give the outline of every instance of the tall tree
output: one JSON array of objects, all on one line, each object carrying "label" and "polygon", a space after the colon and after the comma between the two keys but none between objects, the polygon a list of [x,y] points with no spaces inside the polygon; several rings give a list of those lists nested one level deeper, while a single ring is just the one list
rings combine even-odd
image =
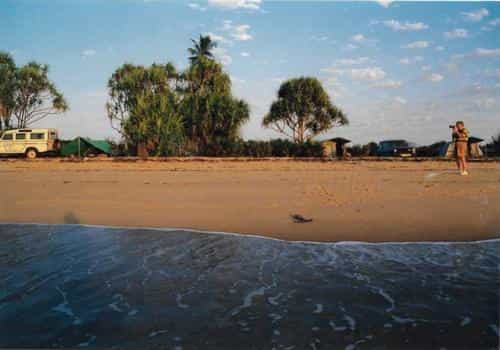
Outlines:
[{"label": "tall tree", "polygon": [[10,126],[10,117],[15,104],[14,98],[15,86],[16,66],[13,59],[10,54],[0,51],[0,131]]},{"label": "tall tree", "polygon": [[24,128],[49,116],[55,115],[64,112],[68,110],[68,105],[62,93],[58,91],[53,82],[48,79],[49,66],[35,62],[30,62],[16,70],[15,78],[14,107],[12,113],[16,120],[18,128]]},{"label": "tall tree", "polygon": [[197,63],[202,57],[206,58],[213,59],[213,55],[212,50],[217,47],[217,43],[212,41],[210,36],[204,36],[200,35],[198,41],[191,39],[193,46],[192,48],[187,48],[190,55],[189,60],[193,63]]},{"label": "tall tree", "polygon": [[145,145],[149,155],[164,155],[173,153],[176,147],[172,143],[181,144],[184,135],[183,125],[181,116],[177,113],[180,97],[178,93],[180,81],[179,76],[172,64],[169,63],[165,65],[157,64],[148,67],[125,64],[116,70],[108,81],[109,99],[107,105],[108,117],[113,128],[121,134],[127,144],[137,149],[141,145]]},{"label": "tall tree", "polygon": [[263,118],[263,125],[289,137],[297,143],[302,143],[311,139],[315,136],[324,132],[334,127],[348,124],[348,120],[346,116],[339,108],[332,104],[328,95],[320,83],[316,78],[308,77],[303,77],[285,81],[279,89],[277,96],[277,100],[272,103],[269,113]]},{"label": "tall tree", "polygon": [[231,91],[231,82],[229,77],[223,70],[221,65],[213,60],[202,57],[188,68],[184,74],[185,87],[181,112],[184,117],[186,132],[196,153],[208,155],[218,155],[223,153],[224,149],[238,138],[240,128],[249,118],[249,108],[247,103],[232,96]]}]

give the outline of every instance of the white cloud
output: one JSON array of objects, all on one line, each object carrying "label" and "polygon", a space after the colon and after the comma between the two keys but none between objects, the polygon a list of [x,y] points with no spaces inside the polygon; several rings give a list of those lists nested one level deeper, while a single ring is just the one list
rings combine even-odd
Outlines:
[{"label": "white cloud", "polygon": [[396,96],[395,98],[394,96],[394,101],[397,103],[404,105],[407,103],[407,100],[400,96]]},{"label": "white cloud", "polygon": [[382,6],[386,8],[388,8],[393,1],[394,0],[373,0],[378,3]]},{"label": "white cloud", "polygon": [[484,31],[491,31],[495,29],[496,27],[500,27],[500,18],[495,18],[487,23],[486,25],[481,28]]},{"label": "white cloud", "polygon": [[194,10],[203,11],[201,12],[206,11],[206,7],[200,6],[199,4],[195,3],[189,3],[188,6],[189,7]]},{"label": "white cloud", "polygon": [[399,63],[405,65],[407,65],[423,61],[423,57],[421,56],[416,56],[409,58],[407,57],[400,59]]},{"label": "white cloud", "polygon": [[444,51],[445,49],[445,47],[441,46],[436,46],[435,50],[438,51]]},{"label": "white cloud", "polygon": [[87,58],[90,57],[95,56],[97,52],[95,51],[97,50],[91,49],[86,49],[84,50],[83,50],[81,54],[83,58]]},{"label": "white cloud", "polygon": [[250,53],[246,52],[242,52],[239,54],[243,57],[249,57],[252,55]]},{"label": "white cloud", "polygon": [[500,48],[492,49],[481,48],[477,48],[475,51],[476,56],[483,57],[496,57],[500,56]]},{"label": "white cloud", "polygon": [[251,34],[249,33],[250,27],[250,25],[245,24],[237,25],[233,25],[232,21],[228,20],[224,20],[223,30],[224,30],[228,32],[230,37],[237,41],[245,41],[252,40],[253,38]]},{"label": "white cloud", "polygon": [[406,45],[403,45],[402,48],[412,49],[416,49],[427,48],[429,45],[430,44],[426,41],[416,41],[411,43],[410,43]]},{"label": "white cloud", "polygon": [[238,25],[234,27],[234,31],[231,35],[235,40],[240,41],[246,41],[251,40],[254,38],[248,32],[251,26],[247,25]]},{"label": "white cloud", "polygon": [[390,28],[395,31],[419,31],[423,30],[428,29],[428,25],[422,22],[409,22],[407,21],[403,23],[393,19],[382,22],[385,26]]},{"label": "white cloud", "polygon": [[359,33],[360,34],[357,34],[351,37],[351,40],[357,42],[361,42],[365,40],[365,39],[364,35]]},{"label": "white cloud", "polygon": [[474,103],[478,109],[482,110],[486,109],[490,109],[496,105],[496,102],[494,98],[490,97],[482,97],[474,100]]},{"label": "white cloud", "polygon": [[421,70],[424,71],[430,71],[431,67],[429,65],[425,65],[421,67]]},{"label": "white cloud", "polygon": [[386,72],[382,68],[378,67],[356,68],[347,69],[343,69],[332,67],[330,68],[323,69],[323,71],[330,74],[334,80],[339,76],[344,75],[349,76],[352,80],[359,81],[374,81],[383,79],[386,75]]},{"label": "white cloud", "polygon": [[217,47],[212,50],[216,58],[224,65],[230,65],[232,62],[232,58],[228,53],[226,49],[219,47]]},{"label": "white cloud", "polygon": [[475,11],[467,12],[463,12],[461,13],[463,17],[466,21],[474,22],[478,22],[482,20],[485,17],[489,15],[489,11],[484,8],[482,8]]},{"label": "white cloud", "polygon": [[386,75],[385,71],[384,71],[379,67],[370,67],[366,68],[352,69],[349,72],[353,80],[370,81],[383,79]]},{"label": "white cloud", "polygon": [[368,62],[371,60],[367,57],[360,57],[356,58],[353,58],[339,59],[335,61],[335,64],[338,65],[348,66],[357,65],[363,64]]},{"label": "white cloud", "polygon": [[488,25],[493,26],[500,26],[500,18],[495,18],[497,19],[491,20],[488,24]]},{"label": "white cloud", "polygon": [[444,33],[445,38],[449,39],[466,38],[468,37],[468,32],[466,29],[460,28],[458,28],[451,31],[447,32]]},{"label": "white cloud", "polygon": [[373,84],[373,87],[383,88],[392,89],[398,88],[402,87],[403,83],[400,81],[399,81],[388,79],[389,80],[380,81]]},{"label": "white cloud", "polygon": [[203,34],[206,36],[210,36],[210,38],[214,41],[221,43],[228,43],[232,42],[223,36],[211,32],[207,32]]},{"label": "white cloud", "polygon": [[319,36],[313,35],[311,38],[311,40],[318,41],[324,41],[328,40],[328,36],[324,35],[317,35]]},{"label": "white cloud", "polygon": [[431,81],[432,82],[436,82],[434,83],[440,82],[444,79],[443,75],[437,73],[433,73],[427,76],[427,80]]},{"label": "white cloud", "polygon": [[209,5],[225,9],[241,9],[256,10],[260,9],[260,6],[262,1],[260,0],[208,0]]}]

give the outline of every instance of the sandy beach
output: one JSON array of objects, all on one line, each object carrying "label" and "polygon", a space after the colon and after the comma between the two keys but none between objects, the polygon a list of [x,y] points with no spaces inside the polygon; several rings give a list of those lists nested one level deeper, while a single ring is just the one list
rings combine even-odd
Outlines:
[{"label": "sandy beach", "polygon": [[[0,222],[72,223],[121,226],[154,227],[170,227],[254,234],[290,240],[333,241],[453,241],[486,239],[500,236],[500,163],[473,163],[470,177],[462,177],[457,174],[452,162],[383,162],[361,161],[345,162],[263,161],[221,161],[115,162],[111,161],[65,162],[54,160],[26,161],[0,161],[0,181],[1,187]],[[309,223],[294,223],[291,214],[298,214],[314,220]]]}]

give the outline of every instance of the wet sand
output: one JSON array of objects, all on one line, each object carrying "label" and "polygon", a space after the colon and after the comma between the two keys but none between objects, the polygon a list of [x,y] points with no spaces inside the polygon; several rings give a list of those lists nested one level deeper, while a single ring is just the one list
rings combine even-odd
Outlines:
[{"label": "wet sand", "polygon": [[[261,161],[117,162],[106,161],[74,162],[61,162],[57,160],[25,161],[0,161],[0,222],[74,223],[119,226],[150,227],[170,227],[255,234],[290,240],[335,241],[454,241],[486,239],[500,236],[500,163],[475,163],[471,165],[471,177],[461,177],[456,173],[453,162],[383,162],[363,161],[345,162]],[[290,214],[298,214],[314,220],[309,223],[293,223]]]}]

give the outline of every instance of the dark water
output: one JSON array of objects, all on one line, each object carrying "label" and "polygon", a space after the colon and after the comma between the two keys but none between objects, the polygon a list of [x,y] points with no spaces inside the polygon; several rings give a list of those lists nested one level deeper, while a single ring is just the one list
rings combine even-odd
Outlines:
[{"label": "dark water", "polygon": [[251,237],[178,231],[103,228],[76,226],[15,225],[0,225],[0,347],[83,347],[193,349],[450,349],[498,348],[500,241],[451,244],[361,244],[351,243],[329,244],[294,243]]}]

